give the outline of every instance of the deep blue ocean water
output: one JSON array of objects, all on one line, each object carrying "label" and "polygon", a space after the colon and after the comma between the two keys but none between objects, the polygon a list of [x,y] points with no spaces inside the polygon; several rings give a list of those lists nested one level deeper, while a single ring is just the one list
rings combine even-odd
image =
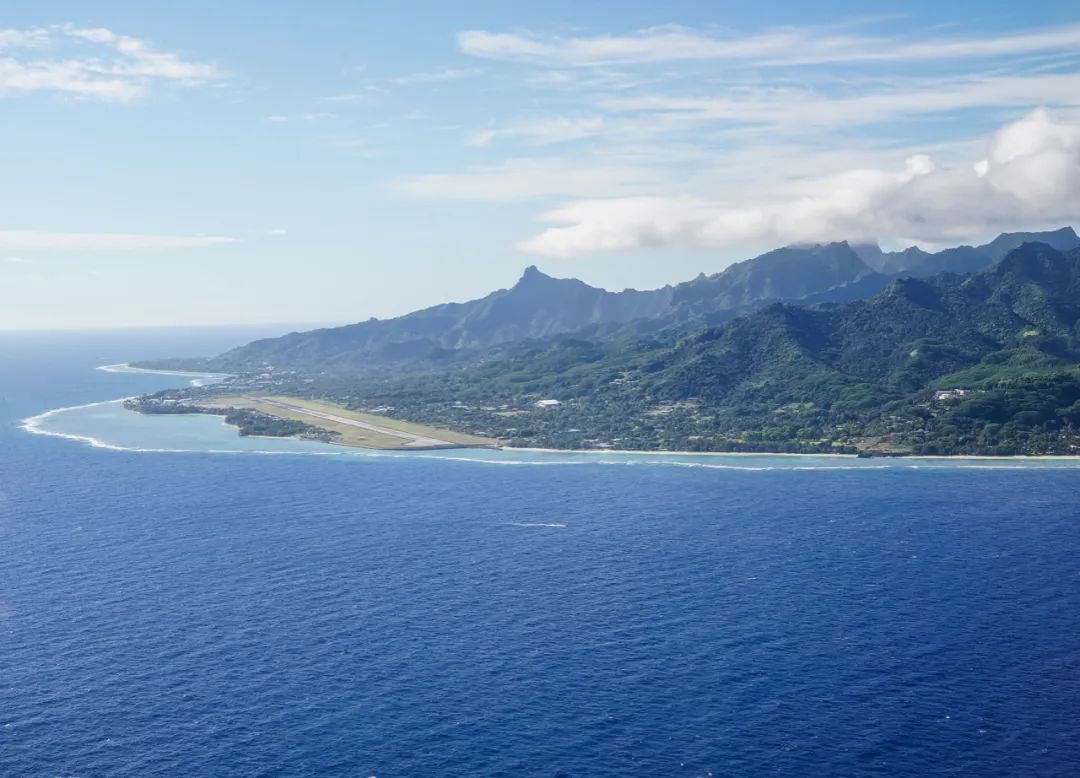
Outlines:
[{"label": "deep blue ocean water", "polygon": [[0,336],[0,776],[340,775],[345,776],[1076,776],[1080,769],[1080,467],[1059,465],[970,467],[937,462],[855,466],[850,461],[767,458],[597,458],[535,455],[444,458],[337,456],[260,442],[278,454],[204,453],[232,434],[209,418],[154,428],[124,426],[108,405],[49,419],[85,436],[89,425],[130,449],[133,438],[182,453],[117,450],[20,430],[19,421],[52,408],[79,405],[183,383],[176,377],[101,372],[94,367],[143,357],[216,351],[246,339],[244,332],[162,332]]}]

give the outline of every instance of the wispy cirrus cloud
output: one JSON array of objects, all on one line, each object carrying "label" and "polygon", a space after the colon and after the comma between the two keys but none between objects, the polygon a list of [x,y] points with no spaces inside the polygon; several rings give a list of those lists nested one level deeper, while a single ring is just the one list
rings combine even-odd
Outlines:
[{"label": "wispy cirrus cloud", "polygon": [[569,159],[527,157],[510,159],[496,165],[474,166],[464,171],[453,173],[434,173],[403,176],[390,182],[387,188],[394,194],[411,198],[493,203],[522,202],[552,197],[580,195],[600,197],[613,192],[640,191],[642,187],[653,187],[658,181],[658,172],[648,168],[614,164],[585,164]]},{"label": "wispy cirrus cloud", "polygon": [[474,77],[484,72],[477,68],[445,68],[433,71],[412,73],[394,77],[390,79],[391,83],[402,86],[425,84],[434,84],[460,80]]},{"label": "wispy cirrus cloud", "polygon": [[270,123],[285,124],[295,120],[305,122],[314,122],[337,118],[337,115],[330,112],[320,111],[318,112],[307,112],[295,115],[281,114],[268,115],[262,118],[265,121]]},{"label": "wispy cirrus cloud", "polygon": [[1017,108],[1038,104],[1066,107],[1080,106],[1080,73],[1049,73],[1030,75],[967,75],[959,77],[918,78],[905,80],[898,86],[866,86],[846,94],[827,94],[814,90],[783,87],[740,88],[709,96],[640,95],[602,100],[599,106],[612,112],[643,115],[658,114],[681,118],[689,122],[711,121],[762,124],[775,127],[796,126],[800,128],[867,125],[901,118],[979,108]]},{"label": "wispy cirrus cloud", "polygon": [[466,138],[467,145],[478,147],[486,146],[496,139],[515,138],[534,145],[546,145],[592,137],[601,134],[605,127],[605,116],[551,116],[516,121],[500,128],[490,128],[469,133]]},{"label": "wispy cirrus cloud", "polygon": [[82,99],[125,102],[144,96],[154,84],[169,83],[186,86],[201,84],[220,78],[221,72],[213,64],[184,59],[177,54],[159,50],[145,40],[120,34],[105,28],[86,28],[68,24],[43,28],[0,30],[0,97],[41,92],[62,94]]},{"label": "wispy cirrus cloud", "polygon": [[699,30],[677,26],[651,28],[624,35],[568,36],[542,36],[538,34],[469,30],[458,33],[458,46],[463,53],[486,59],[570,67],[704,60],[748,63],[760,66],[781,66],[834,63],[932,61],[1013,56],[1050,52],[1075,52],[1080,45],[1080,24],[989,36],[922,35],[916,38],[835,32],[827,28],[784,28],[746,35]]},{"label": "wispy cirrus cloud", "polygon": [[119,233],[90,233],[23,230],[0,230],[0,250],[115,250],[122,251],[196,248],[237,243],[238,239],[233,237],[198,235],[187,236]]},{"label": "wispy cirrus cloud", "polygon": [[[860,33],[861,24],[843,28],[804,27],[745,34],[667,26],[627,34],[565,37],[469,30],[458,34],[459,47],[467,54],[534,66],[527,82],[537,89],[559,93],[545,102],[559,108],[550,114],[498,118],[463,135],[466,145],[480,148],[508,140],[538,146],[590,139],[603,143],[667,139],[691,132],[732,132],[741,127],[790,135],[840,128],[864,127],[973,110],[1026,110],[1040,104],[1061,109],[1080,105],[1080,24],[1002,34],[950,34],[940,31],[887,36]],[[802,64],[797,73],[769,68],[787,64]],[[871,62],[892,63],[869,71],[863,65]]]}]

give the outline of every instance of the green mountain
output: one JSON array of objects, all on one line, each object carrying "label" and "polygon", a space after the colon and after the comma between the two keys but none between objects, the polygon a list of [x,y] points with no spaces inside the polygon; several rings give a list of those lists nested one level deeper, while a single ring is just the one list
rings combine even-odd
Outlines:
[{"label": "green mountain", "polygon": [[1080,239],[1070,226],[1053,231],[1004,233],[985,245],[974,247],[965,245],[931,253],[913,246],[902,251],[884,253],[875,245],[857,247],[857,253],[875,270],[886,275],[899,276],[931,277],[943,272],[968,273],[986,268],[1003,257],[1010,251],[1028,242],[1041,242],[1061,251],[1067,251],[1080,246]]},{"label": "green mountain", "polygon": [[[349,389],[358,404],[394,404],[398,413],[532,445],[723,450],[850,450],[938,453],[1072,453],[1080,442],[1080,249],[1062,253],[1043,243],[1021,245],[992,267],[970,275],[899,279],[872,299],[813,308],[780,303],[721,325],[702,329],[673,341],[654,337],[604,343],[562,336],[540,344],[519,344],[502,357],[473,369]],[[533,408],[538,398],[560,400],[557,410]]]},{"label": "green mountain", "polygon": [[267,370],[347,374],[438,371],[449,367],[481,363],[514,344],[573,333],[581,338],[618,343],[644,335],[670,337],[672,333],[716,325],[776,302],[792,302],[805,306],[865,299],[883,291],[897,274],[924,277],[940,271],[961,272],[991,264],[1001,252],[1036,234],[1059,248],[1072,248],[1080,242],[1070,227],[1051,233],[1008,233],[983,247],[959,247],[932,254],[916,249],[885,255],[874,246],[850,246],[847,242],[781,248],[730,266],[721,272],[657,290],[610,292],[573,279],[554,279],[529,266],[515,286],[469,302],[443,304],[392,319],[370,321],[259,340],[212,358],[146,362],[145,367],[210,370],[240,373]]},{"label": "green mountain", "polygon": [[745,308],[764,301],[796,300],[855,282],[874,273],[845,241],[821,245],[785,247],[730,266],[722,272],[708,277],[703,276],[675,287],[672,294],[672,305],[683,305],[709,310],[732,310]]},{"label": "green mountain", "polygon": [[280,337],[259,340],[210,359],[157,361],[146,366],[182,367],[239,372],[261,369],[266,366],[292,370],[356,372],[387,365],[420,365],[429,368],[452,364],[498,344],[545,337],[578,330],[593,324],[626,322],[633,319],[654,317],[669,307],[671,288],[643,292],[630,289],[616,293],[590,286],[576,279],[556,279],[542,273],[535,267],[528,267],[513,288],[495,291],[483,298],[463,303],[447,303],[388,320],[373,319],[352,325],[293,333]]},{"label": "green mountain", "polygon": [[764,302],[799,299],[809,294],[819,295],[875,275],[844,242],[822,246],[784,248],[732,266],[717,274],[659,290],[610,292],[573,279],[555,279],[530,266],[515,286],[469,302],[444,304],[387,320],[375,319],[342,327],[328,328],[260,340],[210,359],[154,361],[143,366],[244,372],[269,367],[292,370],[325,370],[356,372],[389,366],[431,369],[475,360],[492,347],[592,328],[594,336],[621,331],[619,326],[631,321],[651,321],[650,330],[676,323],[705,322],[729,318]]}]

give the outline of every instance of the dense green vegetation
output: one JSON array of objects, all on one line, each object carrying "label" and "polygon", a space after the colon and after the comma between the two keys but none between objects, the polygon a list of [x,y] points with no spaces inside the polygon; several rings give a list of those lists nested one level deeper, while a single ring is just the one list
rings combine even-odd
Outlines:
[{"label": "dense green vegetation", "polygon": [[[1029,242],[990,267],[972,274],[898,279],[871,299],[806,307],[779,303],[709,327],[694,318],[585,329],[573,334],[502,344],[467,362],[410,374],[353,370],[328,358],[315,370],[264,369],[248,372],[213,393],[247,387],[328,399],[346,406],[501,439],[512,444],[561,448],[609,448],[726,451],[857,452],[873,454],[1080,454],[1080,248],[1063,253],[1045,244]],[[829,250],[823,257],[846,264],[842,249]]]},{"label": "dense green vegetation", "polygon": [[[567,337],[517,346],[474,368],[382,381],[322,376],[317,391],[353,407],[390,406],[394,415],[499,437],[520,445],[706,450],[829,451],[944,454],[1074,453],[1080,441],[1080,250],[1062,254],[1042,244],[1028,244],[988,270],[965,277],[946,275],[930,280],[902,279],[871,300],[811,309],[780,304],[721,325],[691,332],[665,331],[648,337],[609,342]],[[559,399],[558,407],[537,408],[539,399]]]}]

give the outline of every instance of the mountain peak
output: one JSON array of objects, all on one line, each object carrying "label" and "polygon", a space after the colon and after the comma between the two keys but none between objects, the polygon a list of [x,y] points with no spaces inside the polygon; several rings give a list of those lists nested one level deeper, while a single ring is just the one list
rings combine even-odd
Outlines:
[{"label": "mountain peak", "polygon": [[1048,243],[1036,241],[1029,241],[1010,251],[989,271],[999,276],[1011,275],[1028,280],[1043,280],[1052,279],[1066,274],[1070,267],[1064,258],[1063,253]]},{"label": "mountain peak", "polygon": [[516,286],[533,284],[554,279],[541,271],[535,265],[531,265],[525,268],[521,277]]},{"label": "mountain peak", "polygon": [[1070,225],[1055,230],[1040,232],[1023,232],[1003,233],[989,243],[980,248],[990,254],[994,260],[1000,259],[1012,250],[1019,247],[1025,243],[1042,243],[1060,251],[1068,251],[1080,245],[1080,239]]}]

